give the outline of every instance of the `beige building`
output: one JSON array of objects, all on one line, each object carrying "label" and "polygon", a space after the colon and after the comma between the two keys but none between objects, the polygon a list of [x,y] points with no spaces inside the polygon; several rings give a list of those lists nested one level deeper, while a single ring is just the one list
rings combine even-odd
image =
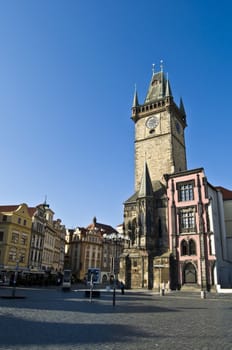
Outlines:
[{"label": "beige building", "polygon": [[29,208],[29,211],[32,218],[31,243],[30,249],[29,264],[30,270],[34,272],[49,271],[58,272],[63,271],[64,264],[65,246],[65,238],[66,230],[60,219],[54,220],[54,212],[50,208],[48,204],[44,203],[34,207]]},{"label": "beige building", "polygon": [[54,220],[54,213],[51,209],[48,204],[45,204],[45,229],[43,250],[42,259],[42,269],[46,271],[50,271],[55,273],[63,271],[64,263],[65,246],[65,242],[66,228],[62,224],[60,219]]},{"label": "beige building", "polygon": [[65,242],[66,230],[65,225],[63,225],[61,220],[59,219],[55,220],[54,219],[53,225],[55,229],[56,233],[55,238],[55,245],[54,256],[53,269],[60,272],[63,271],[64,266],[65,246]]},{"label": "beige building", "polygon": [[96,218],[94,218],[92,223],[85,228],[81,228],[79,227],[74,230],[67,230],[66,239],[66,246],[65,267],[71,269],[77,280],[85,280],[89,268],[99,268],[101,271],[101,282],[105,282],[118,277],[119,267],[119,257],[122,252],[124,245],[124,241],[119,233],[111,226],[97,222]]},{"label": "beige building", "polygon": [[29,261],[29,267],[31,271],[38,272],[42,270],[42,260],[44,243],[45,233],[46,220],[45,215],[45,206],[42,204],[35,207],[28,208],[32,219],[31,238],[30,250]]}]

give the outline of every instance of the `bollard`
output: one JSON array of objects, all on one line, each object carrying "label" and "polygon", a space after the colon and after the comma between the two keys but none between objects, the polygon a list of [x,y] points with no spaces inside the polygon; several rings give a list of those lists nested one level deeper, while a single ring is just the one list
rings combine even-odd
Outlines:
[{"label": "bollard", "polygon": [[206,291],[203,291],[202,289],[201,294],[201,299],[205,299],[206,297]]},{"label": "bollard", "polygon": [[114,286],[113,293],[113,306],[115,306],[116,292],[115,288]]}]

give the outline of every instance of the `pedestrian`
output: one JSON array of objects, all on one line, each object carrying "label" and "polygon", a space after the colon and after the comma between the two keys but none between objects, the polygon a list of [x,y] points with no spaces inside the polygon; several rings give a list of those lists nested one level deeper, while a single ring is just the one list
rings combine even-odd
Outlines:
[{"label": "pedestrian", "polygon": [[163,281],[161,285],[161,295],[164,296],[165,292],[165,282]]},{"label": "pedestrian", "polygon": [[124,283],[122,281],[120,282],[121,294],[124,294]]}]

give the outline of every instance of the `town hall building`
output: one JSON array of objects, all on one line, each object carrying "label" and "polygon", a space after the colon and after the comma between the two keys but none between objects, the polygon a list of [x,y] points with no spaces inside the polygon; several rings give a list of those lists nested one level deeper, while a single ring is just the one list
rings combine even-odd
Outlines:
[{"label": "town hall building", "polygon": [[[231,255],[225,248],[231,241],[232,231],[225,228],[223,193],[208,182],[203,168],[188,170],[187,165],[185,139],[186,115],[182,99],[178,105],[174,100],[170,84],[161,66],[159,73],[153,70],[151,80],[144,103],[140,104],[136,90],[134,95],[131,118],[135,127],[134,153],[135,175],[135,192],[124,202],[124,233],[130,240],[130,246],[125,249],[120,260],[120,277],[125,283],[128,288],[137,288],[160,289],[161,284],[166,284],[172,289],[179,289],[189,285],[193,285],[205,291],[218,284],[227,286],[232,285],[232,262]],[[232,191],[227,190],[227,194],[232,201]]]}]

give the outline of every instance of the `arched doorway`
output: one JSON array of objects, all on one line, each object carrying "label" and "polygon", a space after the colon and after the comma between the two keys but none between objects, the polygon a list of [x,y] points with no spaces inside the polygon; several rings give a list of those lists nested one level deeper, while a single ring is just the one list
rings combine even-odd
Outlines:
[{"label": "arched doorway", "polygon": [[184,266],[183,275],[183,283],[186,284],[196,284],[197,282],[197,275],[195,266],[191,263],[189,262]]}]

